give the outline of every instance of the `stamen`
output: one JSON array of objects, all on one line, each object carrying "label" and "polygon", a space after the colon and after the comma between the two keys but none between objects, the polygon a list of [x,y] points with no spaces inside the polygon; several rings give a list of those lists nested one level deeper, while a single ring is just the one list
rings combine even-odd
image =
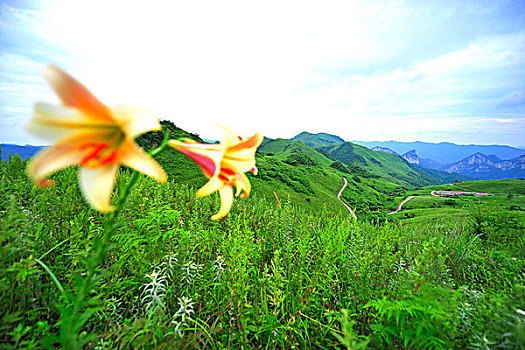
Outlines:
[{"label": "stamen", "polygon": [[115,161],[117,157],[117,150],[112,150],[106,157],[101,159],[100,161],[100,165],[102,166],[115,162]]},{"label": "stamen", "polygon": [[105,149],[106,150],[109,146],[110,145],[106,142],[99,142],[91,145],[92,150],[87,153],[81,160],[79,163],[80,166],[92,167],[97,165],[97,161],[101,161],[99,159]]},{"label": "stamen", "polygon": [[221,172],[226,174],[229,175],[235,175],[235,171],[232,170],[228,168],[221,168]]},{"label": "stamen", "polygon": [[80,151],[84,151],[95,146],[96,144],[97,143],[93,142],[89,141],[91,142],[85,142],[78,146],[78,150]]},{"label": "stamen", "polygon": [[229,178],[221,172],[218,176],[219,180],[226,184],[230,183],[232,179]]}]

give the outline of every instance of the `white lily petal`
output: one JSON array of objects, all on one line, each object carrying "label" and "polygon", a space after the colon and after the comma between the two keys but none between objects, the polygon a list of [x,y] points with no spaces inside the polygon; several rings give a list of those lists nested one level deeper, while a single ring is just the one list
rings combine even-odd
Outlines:
[{"label": "white lily petal", "polygon": [[104,122],[94,125],[92,120],[88,118],[84,114],[73,108],[64,106],[58,106],[41,103],[36,103],[34,109],[34,113],[33,117],[27,125],[25,130],[36,136],[47,140],[51,142],[55,142],[74,133],[84,130],[93,129],[96,127],[111,128],[112,124]]},{"label": "white lily petal", "polygon": [[218,130],[221,135],[223,139],[223,141],[226,147],[231,147],[241,142],[240,138],[229,130],[228,128],[221,126],[217,125],[213,126]]},{"label": "white lily petal", "polygon": [[167,181],[167,175],[161,166],[150,156],[133,142],[126,139],[120,147],[118,157],[120,162],[124,165],[151,177],[162,184]]},{"label": "white lily petal", "polygon": [[113,121],[109,108],[102,103],[83,85],[71,76],[56,66],[50,65],[44,73],[44,75],[56,93],[65,105],[75,108],[85,113],[90,118],[95,121]]},{"label": "white lily petal", "polygon": [[114,209],[110,202],[111,196],[113,189],[119,166],[118,164],[110,164],[104,167],[94,168],[79,167],[79,180],[82,192],[89,204],[95,209],[102,212],[108,212]]},{"label": "white lily petal", "polygon": [[220,219],[227,215],[231,208],[233,201],[233,190],[231,186],[223,186],[219,191],[219,193],[221,201],[221,205],[218,213],[217,213],[211,217],[211,220],[215,220]]},{"label": "white lily petal", "polygon": [[230,169],[237,173],[240,172],[245,172],[249,171],[255,167],[255,163],[254,159],[240,160],[230,159],[227,154],[226,154],[221,163],[221,167]]},{"label": "white lily petal", "polygon": [[[205,175],[206,177],[210,178],[218,174],[220,170],[220,163],[224,153],[224,147],[221,145],[208,145],[197,143],[188,143],[175,140],[168,141],[169,146],[184,154],[185,155],[198,165]],[[202,147],[204,146],[210,146],[208,147]]]},{"label": "white lily petal", "polygon": [[196,196],[199,197],[204,197],[209,195],[215,192],[220,189],[223,185],[222,181],[221,181],[216,177],[212,177],[207,183],[196,192]]},{"label": "white lily petal", "polygon": [[262,142],[263,141],[263,137],[261,133],[257,132],[256,134],[251,137],[236,144],[232,147],[231,146],[230,151],[235,152],[239,151],[240,150],[251,150],[255,151]]},{"label": "white lily petal", "polygon": [[241,190],[244,191],[243,198],[248,196],[250,194],[251,188],[251,184],[249,180],[244,173],[238,173],[235,178],[236,180],[235,185],[237,190],[236,192],[236,196],[240,196]]},{"label": "white lily petal", "polygon": [[146,132],[161,130],[161,125],[158,118],[154,112],[144,108],[131,105],[118,105],[110,108],[115,120],[122,128],[125,134],[132,139]]},{"label": "white lily petal", "polygon": [[36,181],[43,179],[57,171],[78,163],[83,156],[83,153],[79,152],[75,145],[67,143],[61,143],[39,151],[32,159],[28,166],[28,173]]}]

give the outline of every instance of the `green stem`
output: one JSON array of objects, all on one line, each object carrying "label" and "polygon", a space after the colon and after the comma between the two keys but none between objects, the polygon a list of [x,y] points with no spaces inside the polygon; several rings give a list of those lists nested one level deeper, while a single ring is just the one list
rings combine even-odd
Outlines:
[{"label": "green stem", "polygon": [[[86,298],[94,286],[97,267],[102,263],[109,250],[108,244],[116,227],[115,222],[127,198],[139,177],[139,172],[134,170],[128,183],[119,191],[119,197],[115,206],[115,210],[107,214],[103,232],[103,236],[101,240],[96,240],[94,244],[94,251],[87,262],[87,276],[82,280],[82,284],[76,296],[70,301],[74,304],[70,313],[62,322],[60,331],[61,335],[63,348],[68,349],[79,348],[83,345],[78,343],[78,333],[89,317],[81,317],[81,311],[84,307]],[[150,156],[154,156],[166,148],[169,138],[169,132],[165,132],[162,144],[157,148],[148,153]],[[49,269],[40,261],[36,259],[52,277],[64,296],[65,293],[59,282]],[[62,318],[65,312],[62,312]]]},{"label": "green stem", "polygon": [[41,265],[44,269],[50,276],[51,278],[55,283],[57,287],[61,293],[64,298],[64,300],[67,300],[67,297],[65,291],[63,287],[56,277],[54,273],[50,270],[48,266],[43,263],[40,259],[35,259],[35,263],[36,262]]}]

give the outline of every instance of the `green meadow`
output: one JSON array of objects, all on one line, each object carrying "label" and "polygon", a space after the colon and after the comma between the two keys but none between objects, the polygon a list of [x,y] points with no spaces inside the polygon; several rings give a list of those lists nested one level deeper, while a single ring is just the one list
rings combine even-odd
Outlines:
[{"label": "green meadow", "polygon": [[[0,349],[50,348],[143,349],[524,349],[525,340],[525,180],[507,180],[457,183],[424,187],[411,185],[417,175],[411,173],[400,183],[390,183],[363,166],[342,164],[310,149],[292,152],[297,143],[283,152],[278,144],[257,154],[258,176],[251,176],[253,191],[247,199],[236,199],[229,215],[221,221],[208,220],[221,204],[217,195],[196,199],[195,192],[206,180],[195,165],[174,152],[165,152],[156,157],[171,177],[164,186],[140,175],[115,222],[114,233],[106,248],[101,243],[105,218],[85,203],[78,188],[76,168],[69,168],[54,175],[55,187],[35,188],[26,175],[27,163],[16,156],[0,164],[0,297]],[[466,190],[493,193],[494,197],[430,197],[434,189]],[[355,209],[359,219],[355,221],[336,198],[344,175],[350,182],[342,198]],[[118,175],[114,201],[133,175],[123,167]],[[386,216],[408,195],[416,196],[397,213]],[[98,253],[102,257],[100,265],[93,262]],[[281,207],[277,204],[274,192],[280,197]],[[422,186],[430,181],[424,176]]]}]

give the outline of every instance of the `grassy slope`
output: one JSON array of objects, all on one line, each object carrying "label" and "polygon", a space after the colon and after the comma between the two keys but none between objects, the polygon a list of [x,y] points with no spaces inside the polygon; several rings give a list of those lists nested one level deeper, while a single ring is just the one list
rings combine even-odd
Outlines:
[{"label": "grassy slope", "polygon": [[346,164],[355,164],[367,168],[368,170],[390,182],[406,186],[413,187],[426,186],[439,183],[438,181],[426,174],[420,173],[411,168],[408,162],[397,156],[383,152],[373,151],[365,147],[350,143],[350,141],[329,146],[325,148],[332,157]]},{"label": "grassy slope", "polygon": [[[263,196],[271,206],[276,206],[274,191],[283,204],[301,205],[313,212],[323,209],[346,214],[346,210],[336,197],[342,185],[342,178],[346,177],[350,183],[341,196],[362,218],[373,210],[384,214],[396,209],[398,203],[407,196],[401,186],[420,185],[436,182],[416,172],[404,161],[398,157],[382,152],[377,152],[349,143],[335,144],[324,151],[306,146],[303,142],[284,139],[267,139],[256,155],[259,172],[258,176],[248,175],[258,196]],[[501,180],[499,181],[463,182],[459,184],[437,185],[419,191],[415,190],[409,193],[419,196],[407,203],[403,211],[390,217],[403,219],[408,215],[414,216],[413,221],[430,219],[453,214],[458,218],[468,215],[468,203],[472,198],[451,199],[432,197],[428,195],[431,189],[463,190],[496,193],[501,196],[497,198],[483,198],[485,203],[495,202],[500,205],[499,199],[510,192],[517,194],[511,199],[507,199],[507,209],[512,205],[520,205],[525,188],[521,180]],[[159,155],[157,159],[174,181],[187,184],[191,187],[197,188],[205,184],[207,180],[197,166],[179,152],[169,149]],[[377,178],[346,173],[330,167],[334,160],[325,156],[323,152],[342,162],[355,164],[384,178]],[[198,136],[184,131],[169,122],[163,122],[164,128],[169,129],[173,138],[186,137],[202,142]],[[160,133],[149,133],[139,139],[140,143],[148,148],[162,141]]]},{"label": "grassy slope", "polygon": [[[387,224],[378,226],[352,221],[323,209],[307,214],[301,207],[286,205],[281,211],[260,195],[261,187],[254,178],[254,195],[244,200],[236,200],[229,216],[220,222],[209,222],[208,217],[218,209],[219,201],[213,196],[196,200],[193,189],[170,181],[162,186],[142,175],[120,215],[112,249],[100,272],[102,277],[88,297],[94,306],[101,305],[80,331],[94,337],[86,347],[124,348],[270,348],[330,349],[344,347],[335,335],[345,330],[341,309],[348,310],[348,320],[356,323],[346,329],[346,336],[368,337],[370,349],[438,348],[449,349],[478,348],[476,341],[517,343],[517,332],[523,323],[515,309],[524,309],[523,278],[524,240],[517,221],[506,219],[491,220],[482,205],[475,219],[481,225],[461,228],[462,222],[452,222],[456,227]],[[75,169],[67,169],[55,175],[57,186],[37,189],[28,181],[24,162],[18,160],[0,165],[0,224],[0,260],[5,269],[0,269],[0,297],[5,315],[0,321],[0,339],[5,348],[45,348],[57,348],[59,307],[64,301],[54,282],[34,258],[42,260],[68,292],[75,291],[74,273],[85,275],[84,260],[90,256],[94,241],[101,233],[102,215],[88,208],[80,195]],[[501,195],[477,200],[491,200],[496,208],[513,191],[512,201],[523,203],[523,181],[487,182],[458,184]],[[161,301],[165,304],[154,312],[149,311],[146,287],[151,281],[152,273],[167,265],[170,255],[179,259],[170,269]],[[175,332],[182,297],[192,298],[193,312],[180,338]],[[429,188],[415,192],[421,210],[435,202],[444,202],[448,199],[428,197]],[[258,158],[261,170],[283,162],[271,156]],[[129,172],[120,172],[116,187],[129,180]],[[282,170],[303,172],[302,167],[288,165]],[[318,170],[303,168],[313,174]]]},{"label": "grassy slope", "polygon": [[[377,178],[365,178],[355,174],[349,174],[330,167],[333,161],[314,148],[308,147],[304,143],[283,139],[272,140],[266,139],[255,156],[259,172],[257,176],[248,175],[257,194],[266,198],[271,205],[276,205],[274,191],[283,204],[287,202],[296,205],[300,205],[313,212],[320,210],[324,208],[335,213],[347,213],[341,202],[337,199],[337,195],[343,184],[342,178],[346,177],[349,181],[349,185],[342,194],[343,200],[356,210],[357,216],[362,217],[370,211],[388,212],[391,208],[391,203],[388,199],[392,193],[399,190],[399,186]],[[164,167],[170,179],[197,188],[205,184],[207,180],[197,166],[185,156],[169,148],[156,157],[157,161]],[[196,135],[188,133],[169,122],[163,121],[163,127],[171,132],[172,137],[187,137],[199,142],[203,141]],[[149,133],[139,138],[139,143],[147,149],[162,142],[162,133]]]},{"label": "grassy slope", "polygon": [[[429,169],[413,164],[409,164],[399,157],[389,156],[385,158],[372,151],[367,148],[348,142],[344,142],[337,136],[322,133],[314,134],[304,132],[291,139],[297,141],[301,141],[312,147],[320,148],[331,150],[334,158],[346,164],[352,163],[365,166],[371,171],[392,182],[417,186],[448,182],[453,182],[456,180],[469,180],[469,177],[456,174],[449,174],[440,170]],[[381,164],[377,163],[378,160]]]},{"label": "grassy slope", "polygon": [[[417,196],[405,204],[402,210],[391,217],[413,222],[443,221],[447,220],[455,223],[475,214],[489,217],[493,215],[505,215],[510,222],[525,222],[525,181],[516,179],[471,181],[454,184],[432,186],[419,190],[406,193]],[[432,190],[448,190],[491,193],[495,196],[485,197],[462,196],[458,197],[437,197],[429,195]],[[473,213],[476,209],[479,213]],[[400,197],[395,199],[401,201]]]},{"label": "grassy slope", "polygon": [[[356,209],[358,216],[377,210],[388,211],[391,203],[388,199],[394,192],[400,190],[399,185],[391,183],[383,179],[344,172],[329,166],[335,162],[324,155],[318,150],[307,146],[302,142],[283,139],[278,139],[267,143],[260,148],[260,156],[257,160],[260,171],[260,179],[265,180],[270,188],[277,188],[276,192],[280,197],[283,189],[298,202],[308,203],[314,207],[321,207],[325,205],[329,207],[342,208],[341,203],[337,200],[336,196],[342,185],[342,177],[346,177],[350,183],[341,196],[351,207]],[[304,161],[316,163],[314,165],[296,164],[291,165],[286,162],[293,163],[298,154],[305,155]],[[288,178],[299,183],[296,187],[285,179]],[[274,173],[280,173],[283,178],[279,179]],[[302,188],[301,183],[308,184],[306,189]],[[272,181],[271,176],[280,181]],[[266,186],[259,183],[262,188]],[[296,192],[290,192],[290,188]],[[283,183],[288,185],[283,187]]]}]

